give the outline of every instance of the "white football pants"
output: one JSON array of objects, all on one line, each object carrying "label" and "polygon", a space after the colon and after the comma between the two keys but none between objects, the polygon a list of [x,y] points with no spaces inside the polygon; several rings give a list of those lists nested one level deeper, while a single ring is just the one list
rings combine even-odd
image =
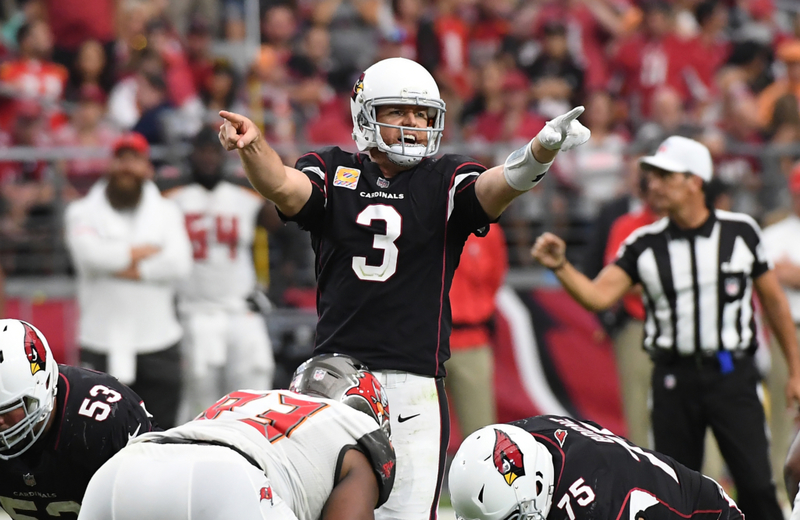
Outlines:
[{"label": "white football pants", "polygon": [[392,439],[397,461],[394,486],[387,502],[375,511],[375,520],[428,520],[436,517],[446,451],[449,440],[449,420],[443,382],[430,377],[397,371],[373,371],[388,394]]},{"label": "white football pants", "polygon": [[181,320],[184,328],[183,350],[187,365],[184,381],[184,401],[180,415],[183,422],[190,420],[228,393],[240,389],[271,390],[275,367],[271,344],[263,317],[259,314],[249,311],[239,313],[219,312],[198,312],[184,313]]},{"label": "white football pants", "polygon": [[161,444],[145,442],[127,446],[104,464],[93,476],[87,488],[78,518],[84,520],[218,520],[224,518],[243,520],[297,520],[295,515],[281,498],[275,494],[266,475],[240,455],[228,447],[190,444]]}]

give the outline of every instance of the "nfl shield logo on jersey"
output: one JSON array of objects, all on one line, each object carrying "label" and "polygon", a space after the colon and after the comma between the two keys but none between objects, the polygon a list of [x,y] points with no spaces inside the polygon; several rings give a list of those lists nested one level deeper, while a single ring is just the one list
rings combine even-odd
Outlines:
[{"label": "nfl shield logo on jersey", "polygon": [[339,166],[336,171],[333,185],[336,187],[342,187],[355,190],[357,186],[360,173],[358,169]]},{"label": "nfl shield logo on jersey", "polygon": [[731,276],[733,277],[727,277],[724,282],[724,288],[725,292],[728,296],[732,297],[738,294],[741,287],[739,278]]},{"label": "nfl shield logo on jersey", "polygon": [[381,177],[377,179],[377,183],[378,187],[383,188],[388,188],[390,184],[390,181]]},{"label": "nfl shield logo on jersey", "polygon": [[36,481],[34,476],[30,473],[27,473],[23,475],[23,479],[26,485],[31,486],[31,487],[36,485]]}]

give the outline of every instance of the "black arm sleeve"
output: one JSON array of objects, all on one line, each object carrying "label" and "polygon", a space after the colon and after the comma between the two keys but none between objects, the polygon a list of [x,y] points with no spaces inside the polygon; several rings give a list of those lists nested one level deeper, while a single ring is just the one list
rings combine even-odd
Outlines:
[{"label": "black arm sleeve", "polygon": [[379,430],[374,430],[357,440],[359,448],[368,458],[377,477],[380,488],[379,493],[379,499],[376,508],[381,506],[387,501],[392,489],[394,482],[396,470],[396,461],[394,451],[386,436]]}]

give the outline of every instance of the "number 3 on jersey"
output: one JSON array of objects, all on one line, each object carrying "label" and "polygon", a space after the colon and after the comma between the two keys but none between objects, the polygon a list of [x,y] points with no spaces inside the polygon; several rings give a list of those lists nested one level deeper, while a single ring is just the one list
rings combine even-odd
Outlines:
[{"label": "number 3 on jersey", "polygon": [[382,263],[378,266],[367,265],[367,257],[355,256],[352,260],[352,268],[359,279],[369,281],[384,282],[396,273],[398,257],[398,249],[394,242],[399,238],[402,232],[402,217],[393,206],[378,204],[368,206],[356,217],[356,222],[363,226],[370,226],[374,220],[383,220],[386,224],[386,230],[384,234],[376,234],[373,241],[373,248],[383,250],[384,254]]}]

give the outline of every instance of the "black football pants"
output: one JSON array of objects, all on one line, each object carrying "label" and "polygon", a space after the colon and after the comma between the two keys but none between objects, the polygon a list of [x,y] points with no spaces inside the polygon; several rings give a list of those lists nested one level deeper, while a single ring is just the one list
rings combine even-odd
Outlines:
[{"label": "black football pants", "polygon": [[656,451],[672,457],[689,468],[700,472],[703,459],[706,428],[710,426],[736,486],[736,501],[747,520],[783,520],[783,514],[777,501],[775,484],[772,479],[764,410],[757,393],[759,378],[752,356],[736,360],[733,371],[723,375],[717,364],[707,362],[699,367],[693,358],[682,358],[672,364],[655,364],[652,379],[653,402],[652,425]]},{"label": "black football pants", "polygon": [[[180,346],[176,344],[166,349],[150,353],[136,355],[136,379],[134,383],[128,386],[142,398],[149,413],[153,415],[153,420],[160,428],[167,429],[176,425],[176,419],[180,402],[182,382],[181,375],[181,357]],[[103,372],[107,371],[107,355],[82,348],[80,352],[80,358],[81,366]]]}]

